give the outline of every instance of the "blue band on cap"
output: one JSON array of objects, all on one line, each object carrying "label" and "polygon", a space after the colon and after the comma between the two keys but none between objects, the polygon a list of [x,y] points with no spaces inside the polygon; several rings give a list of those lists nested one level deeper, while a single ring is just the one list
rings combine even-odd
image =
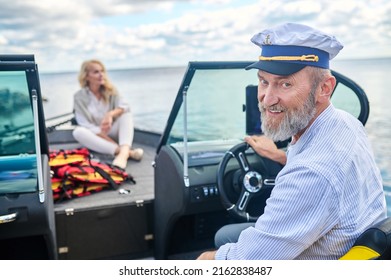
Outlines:
[{"label": "blue band on cap", "polygon": [[296,56],[303,56],[314,55],[319,57],[318,61],[311,61],[289,60],[279,60],[282,62],[300,64],[328,69],[329,67],[329,54],[326,52],[319,49],[308,47],[300,46],[296,46],[266,45],[262,45],[262,57],[278,57],[285,56],[289,57]]}]

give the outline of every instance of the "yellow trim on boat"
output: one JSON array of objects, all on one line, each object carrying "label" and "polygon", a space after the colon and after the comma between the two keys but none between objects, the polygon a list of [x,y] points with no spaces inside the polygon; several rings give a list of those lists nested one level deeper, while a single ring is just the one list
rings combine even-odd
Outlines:
[{"label": "yellow trim on boat", "polygon": [[354,246],[343,256],[339,259],[342,260],[369,260],[374,259],[380,256],[380,254],[372,249],[368,247],[364,246]]}]

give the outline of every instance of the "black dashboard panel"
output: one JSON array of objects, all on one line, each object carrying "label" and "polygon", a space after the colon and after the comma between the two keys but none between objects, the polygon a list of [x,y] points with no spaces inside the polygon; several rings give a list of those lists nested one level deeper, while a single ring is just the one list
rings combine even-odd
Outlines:
[{"label": "black dashboard panel", "polygon": [[[163,146],[155,161],[155,202],[154,206],[155,218],[155,259],[166,259],[168,255],[182,252],[190,249],[189,244],[199,241],[205,244],[205,248],[213,246],[214,234],[222,225],[238,222],[230,216],[222,204],[217,183],[217,174],[220,162],[228,150],[238,143],[242,143],[238,140],[233,141],[193,142],[188,146],[188,186],[185,185],[184,168],[184,147],[182,143],[167,146]],[[278,163],[259,157],[252,149],[248,149],[246,153],[247,158],[254,168],[259,170],[268,177],[275,177],[281,168]],[[239,163],[233,158],[227,167],[226,183],[233,186],[229,193],[235,201],[235,195],[239,195],[240,190],[235,192],[235,186],[240,189]],[[262,214],[266,199],[270,196],[271,188],[265,188],[260,194],[251,211],[256,211],[258,215]],[[214,222],[206,222],[213,217]]]}]

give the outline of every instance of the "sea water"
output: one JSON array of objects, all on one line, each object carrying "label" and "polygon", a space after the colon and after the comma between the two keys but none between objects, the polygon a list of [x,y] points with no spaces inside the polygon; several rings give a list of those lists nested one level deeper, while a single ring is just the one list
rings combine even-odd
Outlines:
[{"label": "sea water", "polygon": [[[377,162],[382,174],[384,189],[386,196],[388,208],[388,215],[391,216],[391,108],[391,93],[388,89],[389,85],[389,73],[391,73],[391,58],[387,59],[357,60],[332,61],[332,69],[350,78],[362,87],[367,94],[370,104],[370,116],[365,126],[374,151]],[[157,132],[163,132],[170,112],[187,67],[185,64],[183,67],[138,69],[108,70],[109,77],[122,95],[126,97],[131,105],[136,128]],[[44,104],[45,116],[48,118],[72,112],[73,95],[79,88],[77,73],[72,73],[45,73],[40,75],[42,95],[49,100]]]}]

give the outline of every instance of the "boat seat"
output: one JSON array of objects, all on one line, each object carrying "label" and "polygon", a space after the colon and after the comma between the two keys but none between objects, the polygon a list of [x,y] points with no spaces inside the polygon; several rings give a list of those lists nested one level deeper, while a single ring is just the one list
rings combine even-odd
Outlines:
[{"label": "boat seat", "polygon": [[352,247],[345,255],[340,258],[340,260],[391,260],[391,217],[389,217],[376,224],[368,229],[360,235]]}]

